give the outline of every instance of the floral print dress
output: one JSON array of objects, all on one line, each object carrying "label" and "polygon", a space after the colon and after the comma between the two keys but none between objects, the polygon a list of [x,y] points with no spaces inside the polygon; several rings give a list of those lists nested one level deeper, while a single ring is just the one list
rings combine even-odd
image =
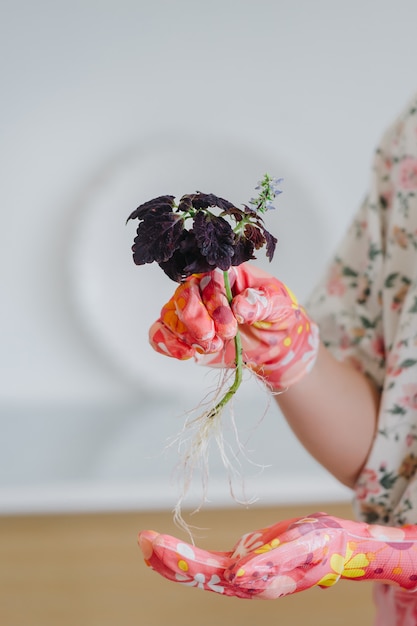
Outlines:
[{"label": "floral print dress", "polygon": [[[375,154],[369,192],[319,286],[314,292],[307,307],[312,317],[319,323],[322,340],[339,359],[349,359],[372,379],[381,390],[382,395],[376,436],[369,456],[355,488],[354,506],[358,518],[366,522],[391,525],[417,524],[417,93],[403,113],[385,134]],[[393,604],[404,603],[404,593],[383,588],[377,590],[379,604],[389,596],[391,605],[384,608],[386,616]],[[412,595],[414,607],[411,622],[399,617],[400,605],[393,609],[399,621],[386,622],[381,610],[378,624],[417,624],[417,596]]]}]

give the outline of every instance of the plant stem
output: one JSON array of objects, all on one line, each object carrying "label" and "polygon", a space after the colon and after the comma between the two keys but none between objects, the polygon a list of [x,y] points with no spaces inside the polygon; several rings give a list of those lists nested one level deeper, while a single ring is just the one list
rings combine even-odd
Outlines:
[{"label": "plant stem", "polygon": [[[220,400],[208,414],[208,419],[214,418],[216,416],[221,412],[226,404],[230,401],[237,391],[242,381],[243,371],[243,365],[242,344],[240,331],[238,330],[234,338],[235,350],[235,373],[234,380],[228,391],[224,394]],[[230,305],[233,298],[230,283],[228,271],[224,271],[223,275],[226,294],[227,299]]]}]

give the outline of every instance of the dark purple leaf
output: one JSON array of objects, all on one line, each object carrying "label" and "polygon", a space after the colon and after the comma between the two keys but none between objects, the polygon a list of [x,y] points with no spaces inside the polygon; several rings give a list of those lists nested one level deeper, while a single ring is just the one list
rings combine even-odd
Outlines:
[{"label": "dark purple leaf", "polygon": [[150,200],[146,202],[141,205],[131,213],[127,219],[127,222],[132,219],[138,219],[140,220],[145,219],[149,216],[171,213],[173,209],[175,197],[170,195],[164,195]]},{"label": "dark purple leaf", "polygon": [[230,225],[224,218],[200,211],[195,215],[192,232],[194,232],[198,246],[202,255],[206,258],[208,263],[225,271],[231,266],[234,249],[233,245],[235,237],[232,229]]},{"label": "dark purple leaf", "polygon": [[258,226],[251,224],[246,224],[244,230],[244,234],[245,238],[252,242],[255,249],[260,249],[265,243],[265,239],[264,235],[262,231]]},{"label": "dark purple leaf", "polygon": [[245,212],[242,210],[232,205],[229,209],[223,211],[220,215],[222,217],[225,215],[227,215],[234,219],[236,223],[238,223],[242,221],[245,217]]},{"label": "dark purple leaf", "polygon": [[158,263],[166,261],[172,256],[177,247],[184,229],[183,219],[178,215],[170,213],[163,215],[154,215],[146,219],[139,224],[132,249],[135,264],[140,265],[156,261]]},{"label": "dark purple leaf", "polygon": [[191,202],[192,207],[197,210],[206,209],[210,207],[217,207],[221,209],[226,211],[230,209],[235,208],[233,204],[226,200],[213,194],[206,194],[199,192],[195,194],[190,194],[182,196],[179,205],[179,210],[184,210],[181,206],[188,206]]},{"label": "dark purple leaf", "polygon": [[244,213],[247,215],[256,216],[257,214],[257,212],[255,208],[253,207],[247,206],[249,205],[244,205]]},{"label": "dark purple leaf", "polygon": [[158,263],[162,270],[173,280],[177,282],[181,282],[190,275],[196,273],[202,273],[211,271],[216,268],[209,264],[206,259],[201,253],[198,247],[194,233],[189,231],[184,230],[182,234],[176,250],[172,256],[167,261]]},{"label": "dark purple leaf", "polygon": [[239,236],[235,238],[234,253],[232,260],[232,265],[237,266],[244,262],[248,261],[255,258],[254,253],[254,246],[253,242],[243,236]]},{"label": "dark purple leaf", "polygon": [[178,210],[181,211],[188,212],[193,209],[192,200],[193,195],[183,195],[180,200],[178,207]]},{"label": "dark purple leaf", "polygon": [[263,231],[265,237],[266,243],[266,255],[270,262],[271,261],[272,261],[274,255],[277,242],[277,238],[276,238],[269,232],[265,229]]}]

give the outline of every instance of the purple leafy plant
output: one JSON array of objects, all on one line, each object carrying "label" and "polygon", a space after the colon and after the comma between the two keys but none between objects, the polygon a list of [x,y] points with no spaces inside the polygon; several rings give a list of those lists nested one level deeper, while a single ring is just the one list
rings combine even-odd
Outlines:
[{"label": "purple leafy plant", "polygon": [[134,264],[141,265],[156,262],[171,279],[177,282],[182,282],[189,276],[196,273],[210,272],[216,268],[226,271],[231,267],[255,258],[254,251],[266,246],[266,256],[272,260],[277,242],[276,238],[266,230],[261,214],[272,208],[273,198],[280,193],[278,185],[282,180],[276,180],[266,175],[259,185],[260,195],[239,209],[229,201],[212,194],[199,193],[183,195],[177,205],[174,196],[170,195],[160,196],[146,202],[133,211],[127,221],[138,218],[139,224],[132,249]]},{"label": "purple leafy plant", "polygon": [[[135,219],[139,221],[132,249],[134,263],[139,266],[156,262],[169,278],[180,284],[193,274],[210,272],[217,268],[223,271],[225,290],[229,304],[233,299],[228,271],[231,267],[256,258],[254,253],[265,246],[267,258],[271,261],[274,255],[277,239],[264,227],[263,214],[274,208],[274,200],[281,192],[282,179],[277,179],[266,174],[257,186],[258,195],[240,208],[229,201],[215,195],[198,192],[182,196],[177,204],[173,195],[159,196],[142,204],[129,215],[127,222]],[[239,330],[234,338],[235,348],[235,371],[233,383],[220,399],[201,418],[203,426],[195,443],[193,453],[186,456],[186,464],[206,447],[207,429],[235,394],[242,381],[243,371],[242,344]]]},{"label": "purple leafy plant", "polygon": [[[177,205],[173,195],[159,196],[142,204],[130,214],[127,220],[139,219],[139,223],[132,248],[134,264],[141,265],[156,262],[172,281],[180,283],[192,274],[209,272],[217,268],[223,271],[227,299],[231,302],[232,296],[228,273],[229,268],[256,258],[254,252],[265,246],[267,258],[271,261],[274,255],[277,240],[265,227],[262,214],[273,208],[274,199],[281,193],[280,185],[282,181],[266,174],[256,187],[259,194],[240,209],[229,201],[215,195],[198,192],[182,196]],[[209,411],[208,418],[214,417],[234,395],[241,383],[243,366],[240,334],[238,332],[235,339],[236,359],[235,381],[229,390],[216,406]]]}]

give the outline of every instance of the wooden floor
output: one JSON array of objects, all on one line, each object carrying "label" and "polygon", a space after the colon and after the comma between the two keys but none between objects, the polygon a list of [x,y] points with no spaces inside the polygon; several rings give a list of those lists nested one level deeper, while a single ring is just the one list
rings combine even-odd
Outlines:
[{"label": "wooden floor", "polygon": [[[275,601],[239,600],[188,588],[165,580],[145,566],[136,543],[137,532],[144,528],[183,536],[172,524],[172,513],[144,513],[13,517],[0,517],[0,626],[203,626],[224,625],[255,626],[274,624],[286,626],[303,624],[323,626],[363,626],[372,624],[371,584],[343,581],[328,590],[315,589]],[[291,517],[324,510],[331,514],[352,518],[349,505],[310,505],[294,507],[206,510],[193,517],[194,523],[209,530],[199,532],[202,536],[195,542],[200,546],[217,550],[229,549],[242,533]]]}]

